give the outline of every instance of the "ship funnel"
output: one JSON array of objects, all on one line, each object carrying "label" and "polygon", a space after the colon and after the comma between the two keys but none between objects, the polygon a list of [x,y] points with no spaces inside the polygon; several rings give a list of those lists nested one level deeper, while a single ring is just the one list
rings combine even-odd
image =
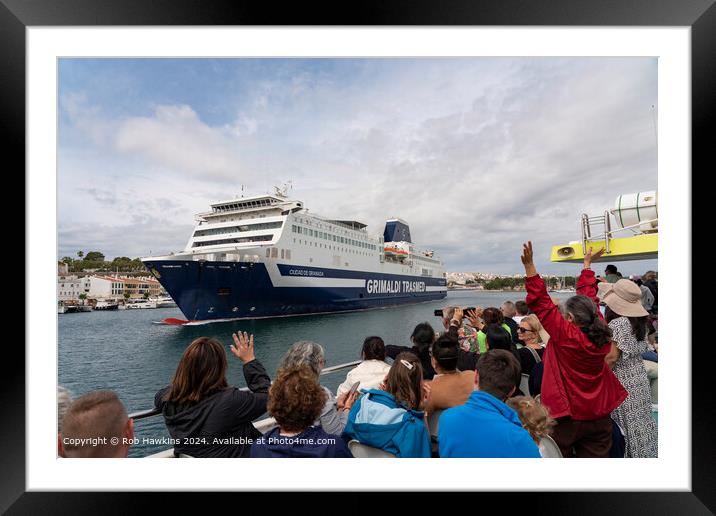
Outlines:
[{"label": "ship funnel", "polygon": [[387,220],[384,231],[384,242],[398,242],[403,241],[412,243],[409,227],[407,223],[399,219]]}]

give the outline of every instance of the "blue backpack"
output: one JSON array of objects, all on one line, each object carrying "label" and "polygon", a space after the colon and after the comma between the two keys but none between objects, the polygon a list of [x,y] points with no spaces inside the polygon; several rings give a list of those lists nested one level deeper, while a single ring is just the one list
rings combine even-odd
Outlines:
[{"label": "blue backpack", "polygon": [[[357,400],[349,412],[348,421],[342,436],[347,440],[354,439],[366,445],[381,449],[393,454],[397,457],[431,457],[431,449],[428,429],[424,422],[424,412],[417,410],[412,410],[398,405],[392,395],[383,391],[371,389],[363,396]],[[356,423],[356,417],[366,399],[385,406],[389,409],[402,408],[404,412],[400,421],[388,424],[362,423]]]}]

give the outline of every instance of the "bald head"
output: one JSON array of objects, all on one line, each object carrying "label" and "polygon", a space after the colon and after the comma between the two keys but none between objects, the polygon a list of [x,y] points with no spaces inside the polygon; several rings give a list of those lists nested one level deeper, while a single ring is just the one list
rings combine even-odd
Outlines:
[{"label": "bald head", "polygon": [[125,407],[113,391],[94,391],[78,398],[71,404],[62,421],[59,443],[59,452],[62,457],[126,457],[133,437],[133,422],[128,417]]}]

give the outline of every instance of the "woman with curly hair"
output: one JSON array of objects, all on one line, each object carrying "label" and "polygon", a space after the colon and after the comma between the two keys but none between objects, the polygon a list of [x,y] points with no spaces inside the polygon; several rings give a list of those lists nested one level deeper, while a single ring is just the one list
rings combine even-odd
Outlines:
[{"label": "woman with curly hair", "polygon": [[327,394],[318,382],[314,372],[307,366],[300,366],[280,370],[269,391],[268,413],[275,418],[278,426],[255,441],[251,448],[251,457],[266,458],[320,458],[353,457],[345,443],[340,437],[326,433],[322,428],[312,426],[313,422],[317,419],[327,400]]}]

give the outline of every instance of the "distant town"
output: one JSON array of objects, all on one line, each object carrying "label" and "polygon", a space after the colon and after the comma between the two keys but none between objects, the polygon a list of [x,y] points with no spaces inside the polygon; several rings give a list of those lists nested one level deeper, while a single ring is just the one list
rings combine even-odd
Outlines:
[{"label": "distant town", "polygon": [[[524,290],[524,275],[520,274],[510,275],[501,275],[489,273],[477,272],[447,272],[447,285],[449,289],[468,289],[491,290]],[[542,275],[550,289],[571,289],[575,287],[576,283],[576,277],[568,276],[560,276]]]},{"label": "distant town", "polygon": [[[76,257],[63,257],[58,263],[58,306],[66,309],[62,313],[69,307],[84,306],[96,309],[113,309],[131,305],[138,308],[155,307],[164,303],[166,307],[171,305],[166,292],[157,280],[150,275],[140,260],[126,257],[118,257],[106,262],[104,254],[97,251],[84,252],[79,250]],[[141,300],[145,303],[135,303]]]}]

